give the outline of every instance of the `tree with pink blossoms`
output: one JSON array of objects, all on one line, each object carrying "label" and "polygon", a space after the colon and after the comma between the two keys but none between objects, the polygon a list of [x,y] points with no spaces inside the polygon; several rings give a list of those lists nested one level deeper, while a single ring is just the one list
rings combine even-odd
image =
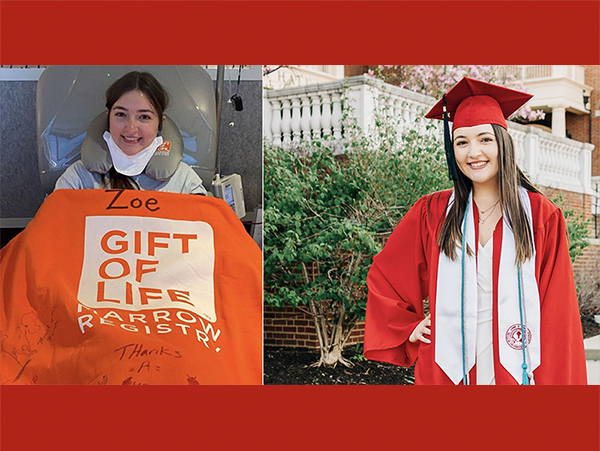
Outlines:
[{"label": "tree with pink blossoms", "polygon": [[[510,73],[510,66],[474,65],[380,65],[376,66],[369,66],[368,74],[383,81],[411,91],[427,95],[438,99],[465,76],[471,78],[515,89],[523,92],[527,92],[525,85]],[[509,119],[518,122],[532,122],[544,119],[545,113],[541,110],[532,110],[529,106],[525,105],[512,115]]]}]

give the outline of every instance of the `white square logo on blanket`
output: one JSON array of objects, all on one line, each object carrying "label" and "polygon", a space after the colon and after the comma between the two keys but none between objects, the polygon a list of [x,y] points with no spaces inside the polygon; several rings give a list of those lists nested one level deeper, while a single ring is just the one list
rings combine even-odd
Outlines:
[{"label": "white square logo on blanket", "polygon": [[214,294],[214,267],[215,253],[212,227],[207,222],[126,216],[92,216],[86,218],[84,258],[78,293],[78,302],[91,309],[107,308],[134,311],[161,309],[178,309],[192,312],[211,322],[216,321]]}]

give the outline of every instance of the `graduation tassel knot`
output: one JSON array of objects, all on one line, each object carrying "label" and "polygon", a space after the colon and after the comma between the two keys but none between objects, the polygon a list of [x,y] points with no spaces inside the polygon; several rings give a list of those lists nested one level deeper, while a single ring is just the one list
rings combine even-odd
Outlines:
[{"label": "graduation tassel knot", "polygon": [[529,385],[529,379],[527,371],[527,367],[528,367],[526,363],[523,363],[522,367],[523,369],[523,374],[522,385]]},{"label": "graduation tassel knot", "polygon": [[446,107],[446,97],[444,94],[443,99],[443,112],[444,134],[444,139],[445,151],[449,172],[449,176],[452,181],[457,180],[457,170],[449,128],[449,122],[448,115]]}]

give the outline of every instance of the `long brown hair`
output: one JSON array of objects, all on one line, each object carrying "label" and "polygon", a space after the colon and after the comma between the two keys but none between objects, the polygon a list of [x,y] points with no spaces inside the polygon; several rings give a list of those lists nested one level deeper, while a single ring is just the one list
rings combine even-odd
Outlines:
[{"label": "long brown hair", "polygon": [[[126,93],[131,91],[138,90],[144,93],[156,111],[159,119],[158,131],[162,131],[162,122],[163,114],[169,103],[169,97],[168,93],[152,74],[145,72],[132,71],[124,75],[113,83],[106,91],[106,107],[109,111],[108,118],[108,122],[110,119],[110,112],[114,104]],[[107,174],[103,174],[103,183],[107,188],[118,189],[140,189],[138,183],[133,179],[116,171],[113,165]],[[107,130],[111,129],[107,121]]]},{"label": "long brown hair", "polygon": [[116,189],[135,189],[139,190],[140,188],[139,184],[132,178],[126,175],[120,173],[115,170],[113,165],[108,172],[102,175],[102,183],[105,188]]},{"label": "long brown hair", "polygon": [[[532,257],[534,248],[533,238],[524,209],[519,199],[518,187],[522,186],[529,191],[540,193],[517,166],[513,139],[506,129],[496,124],[492,124],[498,147],[500,205],[507,216],[507,221],[513,232],[515,239],[516,263],[523,263]],[[458,179],[454,181],[454,201],[449,209],[441,227],[438,237],[438,246],[450,259],[457,260],[457,248],[462,241],[462,235],[461,224],[463,219],[472,185],[471,180],[458,170]],[[467,252],[472,253],[471,248]]]}]

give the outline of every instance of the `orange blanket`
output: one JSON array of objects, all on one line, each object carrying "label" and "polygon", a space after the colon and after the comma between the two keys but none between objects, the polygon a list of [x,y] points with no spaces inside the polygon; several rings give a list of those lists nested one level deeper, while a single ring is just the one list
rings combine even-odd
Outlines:
[{"label": "orange blanket", "polygon": [[0,254],[1,295],[0,324],[0,383],[8,384],[260,384],[262,380],[262,254],[227,203],[217,198],[147,191],[91,190],[58,190],[49,196],[27,228],[7,245]]}]

